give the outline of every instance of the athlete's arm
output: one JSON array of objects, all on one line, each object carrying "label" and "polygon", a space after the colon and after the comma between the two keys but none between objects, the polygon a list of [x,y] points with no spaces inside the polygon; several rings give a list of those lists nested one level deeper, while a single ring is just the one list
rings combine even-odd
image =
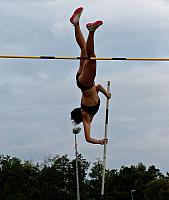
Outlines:
[{"label": "athlete's arm", "polygon": [[107,92],[99,83],[96,87],[96,89],[97,91],[103,93],[109,100],[111,97],[111,93]]},{"label": "athlete's arm", "polygon": [[85,138],[87,142],[94,144],[102,144],[102,145],[108,142],[107,138],[106,140],[104,139],[100,140],[92,138],[91,137],[90,135],[91,127],[90,117],[87,113],[83,112],[82,115],[83,119],[83,123]]}]

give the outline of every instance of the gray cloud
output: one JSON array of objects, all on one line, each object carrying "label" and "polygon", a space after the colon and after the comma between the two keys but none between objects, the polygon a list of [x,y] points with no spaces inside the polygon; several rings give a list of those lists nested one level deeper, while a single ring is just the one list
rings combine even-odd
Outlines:
[{"label": "gray cloud", "polygon": [[[0,145],[0,153],[14,155],[24,159],[43,160],[44,156],[58,154],[69,154],[72,158],[74,155],[74,139],[72,133],[72,125],[70,119],[70,112],[72,108],[80,104],[80,93],[76,87],[74,78],[78,65],[78,61],[20,60],[4,60],[0,59],[0,134],[1,138]],[[112,97],[110,107],[108,158],[108,167],[115,168],[124,165],[136,164],[141,161],[146,164],[155,164],[165,172],[169,169],[166,159],[168,151],[168,104],[169,98],[168,91],[169,85],[168,76],[169,72],[168,63],[164,62],[107,62],[99,61],[98,66],[97,81],[106,86],[107,80],[111,80]],[[96,51],[98,56],[114,57],[118,56],[137,57],[168,57],[168,34],[169,36],[168,15],[168,5],[160,3],[163,1],[152,0],[139,2],[131,0],[119,1],[102,1],[80,1],[85,8],[81,22],[83,33],[87,35],[85,24],[96,19],[103,19],[104,24],[96,34]],[[69,18],[74,8],[79,6],[79,1],[62,1],[46,0],[42,1],[34,0],[27,2],[19,1],[14,2],[8,1],[2,2],[0,10],[0,26],[1,30],[0,43],[0,54],[33,55],[68,55],[76,56],[80,54],[74,39],[73,27],[69,22]],[[92,162],[97,158],[102,158],[103,147],[87,144],[84,140],[83,130],[78,138],[79,150],[84,156]],[[92,136],[102,138],[104,134],[104,112],[105,98],[101,96],[102,107],[95,119],[92,129]]]}]

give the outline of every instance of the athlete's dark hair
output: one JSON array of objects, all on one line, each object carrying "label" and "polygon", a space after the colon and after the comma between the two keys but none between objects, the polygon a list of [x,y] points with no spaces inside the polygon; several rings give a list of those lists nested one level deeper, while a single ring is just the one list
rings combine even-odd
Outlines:
[{"label": "athlete's dark hair", "polygon": [[73,122],[73,123],[77,125],[82,122],[82,119],[81,108],[75,108],[71,113],[71,119]]}]

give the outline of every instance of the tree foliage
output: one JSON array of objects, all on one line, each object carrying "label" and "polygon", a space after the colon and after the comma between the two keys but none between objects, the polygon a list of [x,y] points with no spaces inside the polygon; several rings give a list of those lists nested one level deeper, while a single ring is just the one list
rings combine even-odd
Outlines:
[{"label": "tree foliage", "polygon": [[[70,160],[67,155],[61,156],[57,155],[54,157],[46,159],[43,163],[35,164],[30,161],[22,161],[15,157],[0,155],[0,200],[51,200],[55,199],[60,200],[72,200],[76,199],[76,177],[75,160]],[[105,193],[104,200],[131,200],[131,190],[134,199],[141,200],[168,200],[169,194],[169,173],[165,176],[153,165],[146,168],[145,164],[140,163],[136,166],[122,166],[119,170],[115,169],[107,169],[105,179]],[[102,162],[98,160],[92,164],[88,162],[79,153],[78,157],[79,179],[81,200],[96,200],[100,199],[102,172]]]}]

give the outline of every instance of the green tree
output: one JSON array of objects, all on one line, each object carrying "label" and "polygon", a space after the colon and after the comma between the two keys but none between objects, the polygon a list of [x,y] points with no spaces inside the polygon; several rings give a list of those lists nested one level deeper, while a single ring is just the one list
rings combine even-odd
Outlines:
[{"label": "green tree", "polygon": [[[46,200],[55,199],[60,200],[75,199],[76,197],[76,183],[75,160],[70,161],[67,156],[68,155],[61,156],[57,155],[57,156],[45,160],[43,167],[39,174],[39,180],[38,191],[42,191],[40,195],[39,193],[40,199]],[[78,158],[79,176],[80,188],[82,199],[85,197],[85,178],[87,173],[86,172],[88,168],[89,164],[79,153]]]},{"label": "green tree", "polygon": [[[19,159],[1,155],[0,158],[0,200],[51,200],[55,199],[60,200],[72,200],[76,199],[76,159],[71,160],[65,155],[61,156],[57,155],[47,159],[41,164],[34,164],[30,161],[25,161],[23,162]],[[107,169],[105,175],[105,200],[131,200],[131,190],[135,190],[134,194],[134,199],[141,200],[168,200],[169,192],[169,173],[167,173],[166,178],[154,165],[147,167],[141,163],[136,166],[122,166],[119,170],[115,169],[111,170]],[[98,160],[94,162],[89,171],[90,164],[83,158],[81,154],[78,154],[78,162],[80,190],[81,200],[97,200],[100,198],[102,175],[102,161]]]},{"label": "green tree", "polygon": [[[88,198],[89,198],[89,194],[87,184],[87,172],[90,165],[89,162],[86,161],[81,154],[78,154],[78,167],[79,183],[80,195],[82,200],[84,199],[85,200]],[[73,159],[71,162],[71,167],[72,167],[69,173],[69,190],[74,192],[75,196],[77,191],[76,184],[76,159]],[[75,200],[75,197],[74,198]]]},{"label": "green tree", "polygon": [[168,200],[169,198],[169,179],[163,178],[159,178],[161,179],[154,180],[150,182],[146,185],[146,187],[144,191],[144,196],[145,200]]},{"label": "green tree", "polygon": [[0,199],[3,200],[21,200],[19,199],[25,200],[29,199],[30,195],[31,188],[32,186],[35,182],[36,177],[38,173],[39,172],[37,167],[33,166],[32,166],[31,162],[25,161],[27,162],[21,163],[20,159],[13,157],[15,158],[10,158],[10,156],[5,156],[1,155],[0,158]]},{"label": "green tree", "polygon": [[103,164],[101,160],[96,160],[98,161],[94,162],[92,168],[90,170],[89,177],[90,179],[88,183],[89,183],[89,190],[92,198],[95,199],[99,199],[101,194],[100,195],[101,191],[101,187],[102,177]]}]

